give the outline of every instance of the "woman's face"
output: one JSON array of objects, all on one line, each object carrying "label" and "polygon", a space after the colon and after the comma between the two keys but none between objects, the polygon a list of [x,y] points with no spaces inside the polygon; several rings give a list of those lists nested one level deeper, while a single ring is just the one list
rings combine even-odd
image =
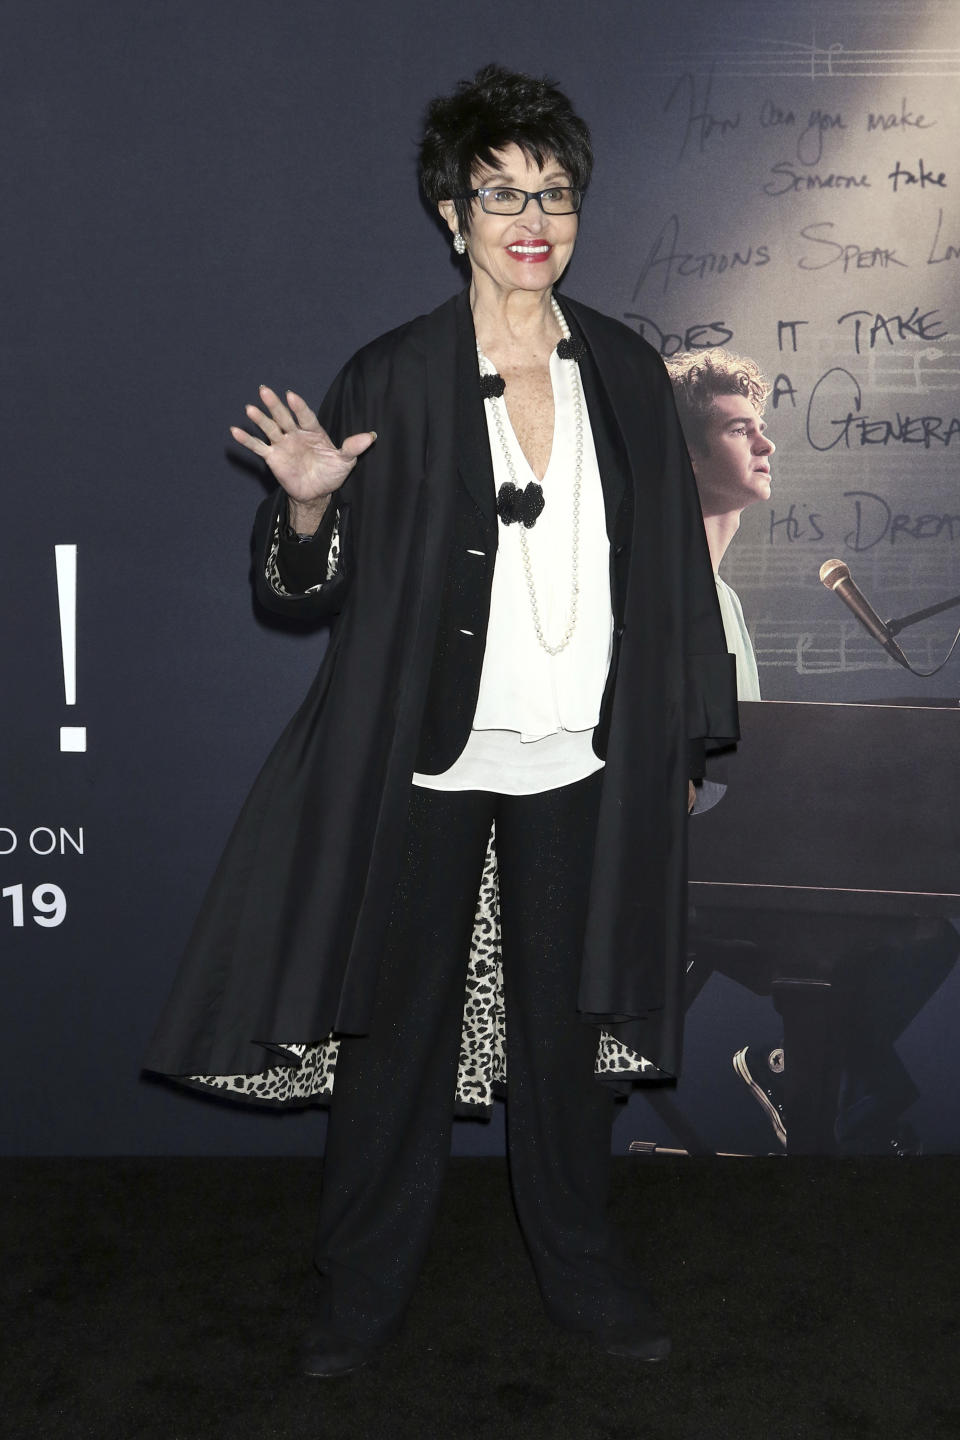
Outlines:
[{"label": "woman's face", "polygon": [[[465,237],[475,285],[492,284],[498,291],[541,291],[553,286],[568,265],[577,237],[579,218],[577,214],[545,215],[536,200],[530,200],[520,215],[487,215],[476,198],[472,203],[470,231]],[[496,154],[497,168],[483,166],[472,174],[472,187],[503,185],[537,193],[554,185],[570,185],[570,176],[550,157],[542,168],[528,158],[518,146],[511,145]],[[439,207],[453,233],[459,228],[453,201],[442,201]]]}]

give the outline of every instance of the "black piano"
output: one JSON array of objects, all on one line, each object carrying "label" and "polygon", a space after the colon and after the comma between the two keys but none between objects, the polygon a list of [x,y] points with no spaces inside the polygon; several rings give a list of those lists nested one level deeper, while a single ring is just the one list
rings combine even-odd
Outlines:
[{"label": "black piano", "polygon": [[[917,981],[930,995],[954,963],[958,947],[952,920],[960,917],[960,704],[933,701],[883,704],[748,703],[741,706],[742,739],[737,751],[712,762],[711,776],[729,787],[719,804],[690,820],[689,833],[690,960],[688,1006],[714,970],[722,970],[758,993],[770,995],[783,1020],[784,1098],[789,1153],[836,1153],[835,1122],[844,1048],[840,1027],[848,1025],[860,993],[869,1000],[872,977],[893,974],[914,963]],[[686,1125],[683,1139],[692,1151],[694,1130]]]}]

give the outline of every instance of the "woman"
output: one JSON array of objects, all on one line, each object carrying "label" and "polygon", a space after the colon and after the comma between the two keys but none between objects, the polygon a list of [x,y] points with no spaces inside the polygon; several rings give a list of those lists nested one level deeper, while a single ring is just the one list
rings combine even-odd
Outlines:
[{"label": "woman", "polygon": [[282,613],[333,618],[330,642],[317,680],[253,788],[210,891],[149,1060],[149,1068],[266,1103],[301,1103],[333,1091],[316,1257],[322,1297],[303,1352],[307,1373],[332,1376],[358,1367],[398,1329],[428,1241],[448,1151],[453,1098],[482,1103],[506,1070],[510,1174],[516,1206],[548,1314],[614,1353],[655,1360],[670,1349],[664,1327],[620,1253],[606,1221],[612,1095],[595,1074],[678,1068],[686,797],[705,738],[736,735],[735,694],[694,487],[665,372],[655,352],[622,326],[553,292],[574,250],[592,159],[587,128],[553,85],[489,66],[430,107],[421,149],[421,182],[471,269],[468,291],[366,347],[347,363],[316,415],[298,395],[264,390],[246,413],[261,434],[232,429],[233,439],[266,461],[281,486],[257,517],[257,582],[262,601]]}]

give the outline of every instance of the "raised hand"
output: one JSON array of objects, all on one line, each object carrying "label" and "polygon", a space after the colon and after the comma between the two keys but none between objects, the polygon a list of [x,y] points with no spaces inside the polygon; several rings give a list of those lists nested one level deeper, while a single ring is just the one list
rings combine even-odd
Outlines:
[{"label": "raised hand", "polygon": [[234,426],[229,429],[233,439],[264,460],[291,500],[291,522],[300,529],[300,522],[316,523],[326,508],[330,495],[341,486],[355,465],[357,459],[376,439],[375,431],[349,435],[338,449],[319,423],[317,416],[300,396],[290,391],[286,392],[286,405],[268,386],[261,386],[259,393],[264,409],[248,403],[245,414],[263,433],[265,440]]}]

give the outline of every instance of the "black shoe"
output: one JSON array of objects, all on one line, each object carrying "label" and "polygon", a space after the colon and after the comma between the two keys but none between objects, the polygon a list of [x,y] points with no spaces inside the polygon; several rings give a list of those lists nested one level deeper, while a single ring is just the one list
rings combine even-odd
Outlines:
[{"label": "black shoe", "polygon": [[887,1137],[886,1146],[884,1153],[900,1158],[919,1156],[924,1153],[923,1144],[916,1132],[910,1125],[904,1123],[891,1135]]},{"label": "black shoe", "polygon": [[670,1337],[662,1323],[653,1323],[635,1325],[623,1324],[595,1332],[593,1336],[595,1343],[607,1353],[619,1357],[648,1362],[663,1361],[670,1354],[672,1346]]},{"label": "black shoe", "polygon": [[664,1319],[652,1301],[635,1293],[630,1304],[634,1318],[587,1327],[573,1323],[547,1308],[547,1313],[560,1328],[587,1338],[593,1345],[609,1354],[625,1358],[644,1361],[661,1361],[671,1353],[671,1341]]},{"label": "black shoe", "polygon": [[839,1120],[837,1126],[838,1151],[842,1155],[880,1156],[887,1155],[899,1158],[923,1155],[923,1144],[913,1127],[895,1117],[888,1117],[886,1125],[879,1117],[872,1125],[860,1128],[852,1135],[841,1130]]},{"label": "black shoe", "polygon": [[763,1109],[780,1144],[786,1148],[787,1138],[784,1110],[783,1091],[784,1051],[781,1045],[766,1052],[754,1046],[746,1046],[733,1056],[732,1062],[735,1072],[748,1086],[754,1097]]},{"label": "black shoe", "polygon": [[361,1341],[346,1337],[339,1337],[320,1327],[309,1327],[301,1342],[299,1353],[299,1369],[303,1375],[320,1378],[332,1378],[353,1373],[368,1364],[382,1347],[381,1342]]}]

